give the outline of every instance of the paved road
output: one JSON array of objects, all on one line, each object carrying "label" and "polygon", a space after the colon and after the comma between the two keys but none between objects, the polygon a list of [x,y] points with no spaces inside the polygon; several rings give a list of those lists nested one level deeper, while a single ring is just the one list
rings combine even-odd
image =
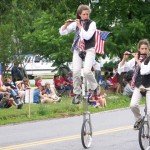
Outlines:
[{"label": "paved road", "polygon": [[[15,125],[1,126],[0,129],[0,150],[83,150],[80,138],[80,133],[82,121],[82,116],[77,116],[73,117],[59,119],[56,119],[19,124]],[[137,131],[132,130],[133,116],[129,109],[121,109],[123,110],[118,110],[94,114],[92,115],[93,131],[94,133],[92,146],[89,150],[140,150],[138,143],[137,135]]]}]

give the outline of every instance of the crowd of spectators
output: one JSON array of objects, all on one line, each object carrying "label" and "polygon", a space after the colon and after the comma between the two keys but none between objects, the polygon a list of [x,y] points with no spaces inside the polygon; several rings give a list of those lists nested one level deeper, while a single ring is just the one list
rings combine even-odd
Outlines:
[{"label": "crowd of spectators", "polygon": [[[16,64],[15,64],[11,72],[11,76],[3,77],[3,82],[0,82],[0,108],[3,107],[8,108],[15,104],[16,108],[21,109],[26,102],[25,101],[27,92],[25,91],[30,89],[31,88],[29,80],[24,69]],[[95,64],[95,66],[93,66],[93,71],[95,71],[95,77],[100,87],[100,91],[103,89],[104,92],[99,95],[95,98],[96,97],[93,97],[90,103],[96,107],[102,105],[102,100],[106,102],[106,93],[109,92],[121,93],[122,94],[131,97],[133,92],[133,88],[131,86],[131,82],[133,73],[132,71],[126,72],[121,73],[119,74],[116,66],[111,72],[109,71],[104,71],[102,75],[98,65]],[[73,96],[73,85],[72,72],[68,72],[66,75],[62,75],[56,74],[53,79],[53,85],[50,81],[45,83],[41,77],[36,77],[35,80],[35,85],[33,91],[33,98],[32,102],[37,104],[42,103],[56,103],[62,101],[61,97],[65,95],[66,96]]]},{"label": "crowd of spectators", "polygon": [[123,72],[119,74],[116,68],[114,68],[113,72],[107,72],[109,71],[104,72],[104,73],[103,77],[100,73],[99,78],[99,82],[98,82],[100,86],[104,89],[105,89],[106,93],[109,92],[119,93],[131,97],[134,89],[133,88],[131,85],[132,78],[133,74],[133,71]]},{"label": "crowd of spectators", "polygon": [[[65,95],[70,96],[72,96],[73,92],[72,72],[70,72],[64,76],[56,75],[55,75],[53,79],[53,83],[49,82],[45,83],[43,79],[40,77],[35,77],[35,85],[31,87],[30,84],[28,77],[24,68],[17,63],[19,62],[15,62],[14,65],[11,70],[11,74],[6,76],[7,77],[2,76],[3,72],[2,71],[2,66],[0,66],[0,108],[8,108],[12,106],[12,105],[16,106],[17,109],[21,109],[26,102],[26,98],[30,99],[30,94],[34,95],[31,98],[33,99],[29,101],[32,102],[36,104],[43,103],[56,103],[62,101],[61,96]],[[32,89],[32,93],[31,92]]]}]

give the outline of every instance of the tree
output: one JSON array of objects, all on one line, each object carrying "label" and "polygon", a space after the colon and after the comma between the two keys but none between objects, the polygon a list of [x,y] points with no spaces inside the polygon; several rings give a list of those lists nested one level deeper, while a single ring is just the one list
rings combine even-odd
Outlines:
[{"label": "tree", "polygon": [[60,26],[64,23],[66,19],[70,18],[75,19],[76,17],[76,10],[78,6],[82,3],[91,5],[92,11],[91,18],[97,22],[97,28],[102,30],[111,31],[112,33],[108,39],[105,45],[105,53],[111,57],[117,56],[121,57],[123,52],[128,49],[135,51],[137,43],[140,39],[145,38],[150,39],[150,35],[147,33],[150,33],[149,23],[150,19],[150,2],[141,0],[131,0],[133,1],[125,0],[122,1],[118,0],[100,0],[98,4],[90,4],[90,0],[80,0],[76,1],[68,0],[57,0],[53,1],[41,0],[40,1],[34,0],[21,0],[23,1],[15,0],[7,0],[9,1],[1,0],[0,5],[1,9],[0,10],[1,17],[0,22],[0,61],[2,62],[6,61],[8,63],[12,56],[18,54],[34,53],[42,55],[49,58],[54,61],[54,65],[59,66],[66,62],[70,62],[72,59],[72,54],[70,50],[73,38],[73,34],[63,37],[59,35],[59,30]]}]

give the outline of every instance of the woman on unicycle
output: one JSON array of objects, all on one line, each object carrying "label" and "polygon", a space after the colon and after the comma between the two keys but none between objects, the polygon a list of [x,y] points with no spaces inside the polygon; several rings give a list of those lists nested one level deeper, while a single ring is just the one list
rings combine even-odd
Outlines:
[{"label": "woman on unicycle", "polygon": [[[148,40],[146,39],[142,39],[144,40],[140,40],[138,44],[138,52],[136,53],[125,52],[122,60],[119,64],[118,68],[121,72],[122,71],[125,69],[127,70],[125,71],[133,70],[135,70],[134,71],[131,84],[134,88],[133,94],[131,100],[130,107],[132,112],[133,112],[135,119],[135,123],[133,127],[135,130],[139,130],[140,128],[139,135],[139,141],[141,149],[144,150],[150,145],[150,133],[149,127],[150,123],[150,44]],[[146,97],[146,114],[147,121],[143,120],[143,118],[140,112],[139,103],[143,95],[147,96]],[[133,58],[127,62],[129,55],[133,55],[134,58]],[[147,140],[147,144],[145,147],[144,144],[146,143],[141,141]]]},{"label": "woman on unicycle", "polygon": [[79,104],[81,101],[81,71],[83,62],[84,60],[84,67],[83,72],[86,79],[90,85],[91,90],[96,92],[96,90],[98,86],[97,82],[91,70],[93,64],[95,60],[96,53],[95,52],[95,37],[96,25],[95,21],[90,20],[90,16],[91,10],[89,6],[87,5],[80,5],[77,10],[77,15],[76,13],[77,18],[75,20],[69,19],[65,22],[65,23],[59,30],[60,34],[62,35],[66,35],[72,32],[75,32],[74,40],[72,45],[73,59],[73,91],[75,95],[72,101],[73,104]]}]

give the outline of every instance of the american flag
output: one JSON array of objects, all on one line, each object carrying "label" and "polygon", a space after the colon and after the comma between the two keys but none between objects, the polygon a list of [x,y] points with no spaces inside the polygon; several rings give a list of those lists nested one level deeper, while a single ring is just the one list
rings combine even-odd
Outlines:
[{"label": "american flag", "polygon": [[104,31],[96,30],[95,35],[95,52],[99,54],[104,54],[104,45],[107,38],[110,32]]},{"label": "american flag", "polygon": [[[104,54],[104,45],[107,38],[110,32],[104,31],[96,30],[95,35],[95,52],[99,54]],[[84,39],[80,38],[78,42],[78,48],[81,50],[79,51],[84,51],[85,49],[85,44]]]},{"label": "american flag", "polygon": [[2,79],[2,66],[0,62],[0,88],[3,84]]},{"label": "american flag", "polygon": [[84,51],[85,49],[85,44],[84,39],[79,39],[78,44],[78,48],[81,50],[79,51]]}]

